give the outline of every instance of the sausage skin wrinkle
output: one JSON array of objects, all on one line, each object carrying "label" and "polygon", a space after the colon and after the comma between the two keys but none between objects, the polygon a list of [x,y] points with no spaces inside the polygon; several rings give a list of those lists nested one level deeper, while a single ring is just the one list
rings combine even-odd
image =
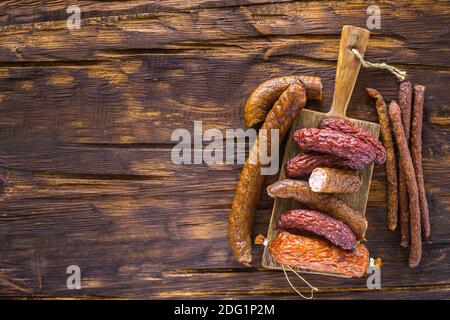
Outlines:
[{"label": "sausage skin wrinkle", "polygon": [[375,148],[371,145],[352,135],[346,134],[339,131],[326,129],[310,128],[303,128],[297,130],[294,134],[294,140],[300,148],[313,151],[336,155],[336,156],[354,161],[366,165],[372,162],[376,158]]},{"label": "sausage skin wrinkle", "polygon": [[338,131],[347,134],[349,134],[373,146],[375,153],[375,163],[380,164],[385,163],[386,159],[386,151],[384,147],[379,140],[378,140],[369,132],[359,127],[350,121],[340,118],[329,118],[321,120],[318,126],[319,129],[328,129]]},{"label": "sausage skin wrinkle", "polygon": [[352,250],[356,244],[356,237],[347,225],[328,215],[313,210],[299,209],[295,209],[282,212],[279,218],[277,226],[280,229],[290,229],[303,230],[311,232],[324,237],[325,238],[335,245],[345,250]]},{"label": "sausage skin wrinkle", "polygon": [[[232,204],[229,218],[228,233],[229,240],[232,251],[237,261],[246,266],[250,266],[252,259],[251,248],[252,250],[252,242],[251,237],[253,222],[256,206],[262,186],[265,177],[261,175],[261,163],[257,161],[259,152],[259,142],[262,138],[261,133],[249,153],[249,157],[243,167]],[[280,141],[285,136],[294,120],[305,105],[307,100],[305,86],[301,83],[296,83],[289,86],[281,95],[269,112],[261,129],[271,130],[272,129],[278,129]],[[270,150],[270,139],[267,139],[267,149]]]},{"label": "sausage skin wrinkle", "polygon": [[299,178],[308,174],[318,167],[332,167],[344,169],[349,169],[349,168],[358,170],[363,168],[365,164],[338,157],[334,155],[324,153],[312,152],[308,152],[306,153],[300,153],[295,156],[287,161],[285,165],[285,173],[288,178]]}]

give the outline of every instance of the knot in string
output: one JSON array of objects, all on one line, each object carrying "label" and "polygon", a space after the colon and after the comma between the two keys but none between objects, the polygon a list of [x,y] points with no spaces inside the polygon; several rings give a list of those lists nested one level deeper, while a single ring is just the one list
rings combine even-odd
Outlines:
[{"label": "knot in string", "polygon": [[361,55],[357,49],[353,48],[354,49],[351,49],[352,53],[359,59],[363,67],[367,68],[378,69],[386,70],[392,73],[398,80],[400,82],[404,81],[406,77],[406,72],[392,66],[385,63],[374,63],[364,60],[364,59]]}]

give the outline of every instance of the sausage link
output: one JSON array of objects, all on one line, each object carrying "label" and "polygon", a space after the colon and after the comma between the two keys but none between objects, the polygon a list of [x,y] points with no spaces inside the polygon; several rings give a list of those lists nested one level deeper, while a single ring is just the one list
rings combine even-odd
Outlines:
[{"label": "sausage link", "polygon": [[420,85],[414,85],[414,100],[413,115],[411,133],[411,152],[419,193],[419,199],[423,232],[428,242],[429,240],[431,228],[430,229],[429,210],[425,190],[422,163],[422,131],[423,111],[424,103],[425,87]]},{"label": "sausage link", "polygon": [[309,185],[312,191],[316,192],[329,193],[354,193],[361,187],[362,183],[362,176],[361,172],[354,170],[346,170],[324,167],[326,168],[318,168],[314,169],[309,179]]},{"label": "sausage link", "polygon": [[371,144],[375,148],[375,152],[376,156],[374,161],[378,164],[383,164],[386,160],[386,151],[384,147],[379,140],[374,137],[371,133],[359,127],[352,122],[341,118],[328,118],[320,121],[318,128],[322,129],[326,129],[335,130],[343,133],[352,135],[360,139],[365,142]]},{"label": "sausage link", "polygon": [[313,128],[304,128],[297,130],[294,134],[294,140],[301,148],[314,151],[331,154],[360,163],[368,164],[374,161],[375,155],[374,147],[367,143],[351,135],[342,133],[334,130]]},{"label": "sausage link", "polygon": [[400,162],[404,169],[406,184],[409,196],[410,222],[410,231],[411,241],[409,261],[409,265],[412,269],[420,263],[422,252],[420,211],[418,190],[415,172],[411,156],[406,139],[405,132],[402,124],[400,108],[396,102],[392,101],[389,107],[389,115],[399,152]]},{"label": "sausage link", "polygon": [[[308,270],[360,278],[366,273],[369,263],[369,253],[366,247],[362,244],[357,244],[353,251],[349,251],[343,250],[321,239],[307,237],[293,234],[283,231],[272,241],[267,245],[270,251],[272,256],[279,264]],[[256,243],[259,243],[265,238],[259,236]]]},{"label": "sausage link", "polygon": [[267,187],[267,192],[270,197],[275,198],[292,198],[308,206],[309,208],[331,215],[337,219],[347,224],[354,233],[358,240],[364,240],[367,227],[367,221],[362,214],[348,205],[343,201],[332,195],[321,193],[316,193],[311,190],[307,182],[297,180],[285,179],[277,182]]},{"label": "sausage link", "polygon": [[[399,166],[400,170],[399,175],[399,194],[400,230],[401,238],[400,242],[401,246],[406,247],[409,245],[410,240],[409,223],[410,225],[409,212],[409,204],[408,193],[406,185],[404,169],[401,167],[401,163],[399,161]],[[400,84],[399,91],[399,106],[401,110],[402,122],[405,132],[406,139],[409,144],[410,137],[411,115],[412,89],[411,82],[405,81]]]},{"label": "sausage link", "polygon": [[[251,251],[252,247],[251,234],[256,206],[262,186],[265,177],[261,175],[261,163],[258,161],[259,157],[259,142],[263,138],[260,133],[258,137],[250,151],[249,156],[242,170],[240,178],[232,204],[229,218],[228,233],[229,241],[234,255],[237,261],[245,265],[249,266],[252,260]],[[299,83],[288,86],[290,87],[281,95],[270,111],[262,127],[268,130],[275,129],[279,129],[279,138],[283,139],[294,120],[306,103],[306,93],[303,84]],[[270,139],[265,139],[267,142],[267,147],[270,151]]]},{"label": "sausage link", "polygon": [[334,155],[322,153],[314,152],[310,152],[306,153],[300,153],[295,156],[287,161],[285,165],[285,173],[288,178],[299,178],[306,175],[311,173],[315,168],[320,167],[333,167],[343,169],[353,169],[358,170],[363,168],[364,164],[341,158]]},{"label": "sausage link", "polygon": [[282,213],[279,218],[277,226],[280,229],[291,229],[302,230],[312,232],[325,238],[335,245],[345,250],[350,250],[354,248],[356,244],[356,237],[347,225],[327,215],[317,211],[302,209],[298,209],[294,210],[289,210]]},{"label": "sausage link", "polygon": [[379,92],[371,88],[367,88],[368,95],[375,100],[376,108],[380,124],[380,129],[383,141],[387,154],[386,166],[387,186],[387,216],[389,229],[394,230],[397,228],[398,218],[398,187],[396,163],[394,148],[387,109],[384,99]]},{"label": "sausage link", "polygon": [[283,77],[279,77],[268,80],[259,85],[251,94],[247,100],[244,109],[244,118],[246,127],[250,127],[260,122],[264,121],[266,117],[273,105],[280,96],[290,85],[301,82],[305,85],[307,98],[309,100],[315,100],[322,101],[322,83],[320,77],[310,76],[285,76]]}]

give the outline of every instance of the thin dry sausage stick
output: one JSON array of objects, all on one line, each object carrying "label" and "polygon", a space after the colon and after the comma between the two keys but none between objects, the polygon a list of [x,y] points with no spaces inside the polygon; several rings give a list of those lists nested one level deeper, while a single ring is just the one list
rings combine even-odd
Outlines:
[{"label": "thin dry sausage stick", "polygon": [[[409,244],[410,240],[409,224],[410,226],[409,211],[409,202],[404,171],[399,162],[399,166],[400,170],[399,175],[399,196],[400,228],[400,232],[401,236],[400,245],[406,248]],[[412,91],[412,84],[408,81],[400,83],[399,92],[399,106],[401,110],[402,120],[406,138],[409,144],[410,137],[411,115]]]},{"label": "thin dry sausage stick", "polygon": [[397,227],[397,223],[398,219],[397,215],[398,209],[398,188],[396,164],[394,148],[387,109],[384,99],[379,92],[374,89],[367,88],[368,95],[375,100],[376,108],[380,124],[380,129],[384,146],[385,146],[387,155],[386,164],[387,188],[387,212],[388,226],[393,232]]},{"label": "thin dry sausage stick", "polygon": [[307,100],[315,100],[322,101],[322,83],[320,78],[315,76],[284,76],[267,80],[258,86],[251,94],[247,100],[244,109],[244,118],[246,127],[250,127],[260,122],[264,121],[266,117],[273,105],[284,91],[291,85],[297,83],[303,83],[306,88]]},{"label": "thin dry sausage stick", "polygon": [[419,200],[419,195],[414,167],[402,123],[400,106],[393,100],[389,107],[389,115],[399,152],[400,162],[404,169],[406,184],[409,196],[410,220],[410,232],[411,240],[409,262],[409,266],[412,268],[416,267],[420,262],[422,253],[421,230],[421,222]]},{"label": "thin dry sausage stick", "polygon": [[314,193],[309,187],[308,182],[288,179],[283,179],[267,187],[267,192],[270,197],[275,198],[292,198],[306,205],[312,209],[334,216],[337,219],[347,224],[354,233],[358,240],[364,240],[367,227],[367,221],[362,214],[348,205],[342,200],[332,195],[323,193]]},{"label": "thin dry sausage stick", "polygon": [[[258,161],[260,152],[260,146],[259,142],[263,137],[260,130],[258,137],[250,151],[249,156],[242,170],[233,201],[229,217],[228,234],[230,245],[237,261],[245,265],[250,266],[252,259],[251,251],[252,247],[251,235],[255,211],[264,179],[261,173],[262,164]],[[283,92],[270,111],[261,129],[271,130],[274,129],[279,129],[279,140],[283,139],[294,120],[306,103],[306,94],[304,84],[298,83],[289,86],[287,90]],[[265,139],[267,142],[267,147],[270,151],[270,139]]]},{"label": "thin dry sausage stick", "polygon": [[414,102],[411,135],[411,151],[412,159],[415,170],[416,177],[419,193],[419,199],[423,232],[428,242],[429,242],[430,230],[429,210],[425,190],[422,163],[422,131],[423,113],[424,103],[425,87],[420,85],[414,85]]}]

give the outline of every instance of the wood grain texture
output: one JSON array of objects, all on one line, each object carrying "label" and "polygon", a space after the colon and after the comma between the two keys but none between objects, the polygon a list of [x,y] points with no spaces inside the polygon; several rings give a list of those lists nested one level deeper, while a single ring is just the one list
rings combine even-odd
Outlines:
[{"label": "wood grain texture", "polygon": [[[296,298],[281,273],[257,267],[246,270],[234,262],[225,236],[229,210],[241,165],[174,165],[170,159],[172,131],[177,128],[193,129],[193,120],[203,120],[203,129],[243,128],[242,107],[249,93],[261,82],[271,77],[292,74],[319,75],[324,83],[324,102],[320,105],[308,105],[311,110],[326,112],[331,104],[340,30],[345,23],[365,27],[367,3],[351,1],[328,2],[310,1],[163,1],[77,1],[82,10],[82,29],[70,32],[66,27],[66,1],[2,1],[0,8],[0,297],[172,298]],[[307,280],[324,290],[318,298],[401,298],[448,298],[450,246],[448,213],[450,209],[449,89],[450,72],[449,7],[444,1],[384,1],[379,4],[382,14],[382,29],[372,31],[365,57],[373,61],[387,61],[407,71],[412,82],[426,85],[423,144],[425,184],[429,199],[433,245],[424,244],[423,263],[413,271],[407,268],[407,251],[399,246],[399,236],[387,230],[385,213],[386,187],[383,166],[375,166],[366,214],[369,224],[367,244],[372,256],[383,258],[382,291],[367,291],[364,280],[328,278],[312,275]],[[347,113],[350,117],[374,122],[378,118],[364,89],[369,86],[377,88],[387,100],[397,98],[396,80],[383,72],[361,69]],[[263,194],[258,205],[254,234],[266,233],[273,201]],[[67,290],[66,267],[77,263],[82,269],[82,290]],[[254,261],[262,260],[263,247],[254,248]],[[266,184],[276,181],[277,177],[268,177]]]}]

